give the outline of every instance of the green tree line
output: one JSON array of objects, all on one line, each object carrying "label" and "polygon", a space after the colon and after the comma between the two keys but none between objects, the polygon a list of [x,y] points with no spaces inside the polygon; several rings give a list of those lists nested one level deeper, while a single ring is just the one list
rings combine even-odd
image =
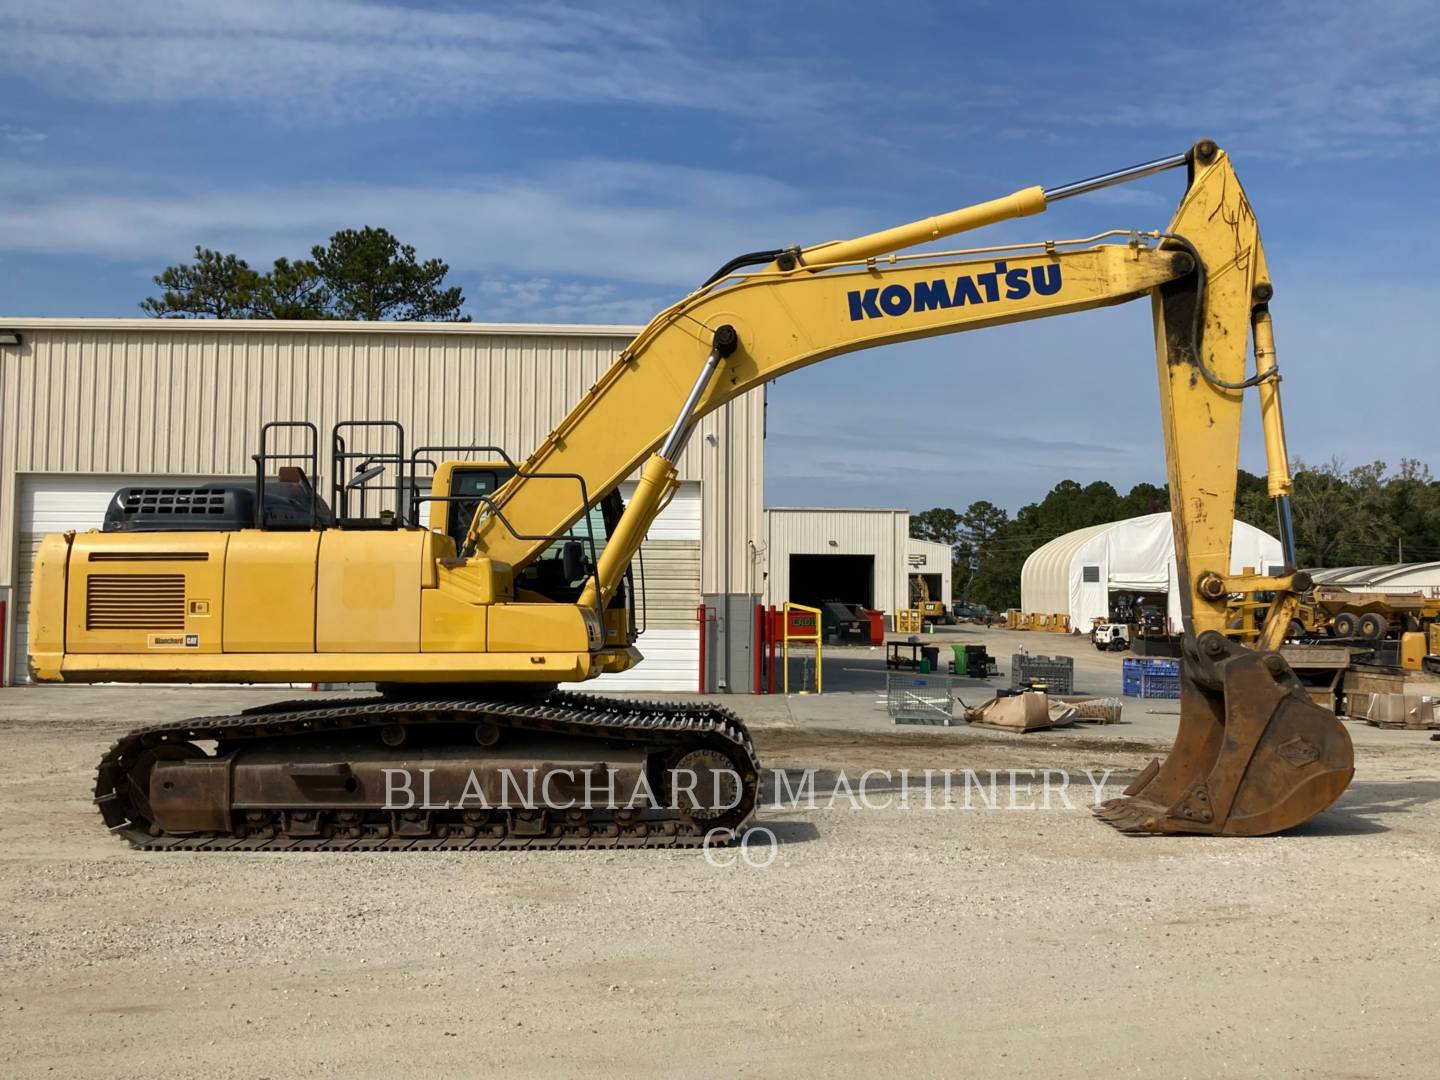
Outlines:
[{"label": "green tree line", "polygon": [[313,246],[308,259],[276,258],[268,271],[257,271],[240,257],[196,245],[194,262],[171,265],[153,278],[161,293],[143,300],[139,307],[149,315],[167,318],[313,319],[437,321],[469,321],[469,316],[460,314],[464,299],[461,288],[443,283],[450,267],[440,259],[418,260],[413,246],[403,244],[384,228],[367,227],[334,232],[327,244]]},{"label": "green tree line", "polygon": [[[1308,569],[1390,562],[1440,560],[1440,486],[1424,463],[1404,458],[1394,471],[1380,461],[1351,468],[1336,460],[1316,467],[1297,463],[1292,507],[1299,564]],[[1013,517],[989,501],[976,501],[963,511],[937,507],[911,516],[911,537],[947,543],[953,548],[955,596],[999,610],[1020,605],[1020,574],[1026,558],[1045,543],[1076,529],[1169,510],[1168,486],[1140,483],[1123,496],[1106,481],[1083,485],[1067,479],[1056,485],[1041,501],[1023,506]],[[1277,517],[1263,477],[1240,471],[1236,517],[1275,535]]]}]

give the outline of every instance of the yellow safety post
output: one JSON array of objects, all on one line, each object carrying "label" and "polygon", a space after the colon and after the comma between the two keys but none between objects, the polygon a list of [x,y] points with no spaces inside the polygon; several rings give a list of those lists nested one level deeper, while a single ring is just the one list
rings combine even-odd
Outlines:
[{"label": "yellow safety post", "polygon": [[[789,694],[789,645],[791,641],[812,641],[815,646],[816,668],[816,694],[823,691],[823,672],[820,609],[786,601],[783,605],[782,664],[784,673],[783,684],[784,693]],[[802,688],[801,694],[809,693]]]}]

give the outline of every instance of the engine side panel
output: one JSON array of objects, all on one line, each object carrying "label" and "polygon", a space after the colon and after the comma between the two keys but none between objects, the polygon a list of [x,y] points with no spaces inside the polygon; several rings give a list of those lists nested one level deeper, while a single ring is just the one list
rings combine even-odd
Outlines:
[{"label": "engine side panel", "polygon": [[245,530],[230,534],[224,577],[223,644],[227,653],[307,653],[315,651],[317,561],[321,535],[319,531],[289,532]]},{"label": "engine side panel", "polygon": [[420,530],[387,531],[351,531],[334,529],[325,531],[320,541],[317,581],[316,650],[323,653],[384,653],[419,652],[420,646],[421,588],[428,533]]},{"label": "engine side panel", "polygon": [[[65,649],[74,654],[206,654],[222,652],[222,615],[225,560],[230,534],[198,532],[172,533],[85,533],[74,536],[68,564]],[[43,566],[35,581],[44,582],[52,576]]]}]

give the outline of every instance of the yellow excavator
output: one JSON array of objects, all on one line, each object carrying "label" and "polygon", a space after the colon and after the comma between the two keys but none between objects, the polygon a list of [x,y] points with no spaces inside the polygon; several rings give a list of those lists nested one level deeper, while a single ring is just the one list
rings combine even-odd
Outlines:
[{"label": "yellow excavator", "polygon": [[[308,423],[269,424],[261,434],[255,482],[119,491],[101,531],[46,537],[38,554],[31,605],[30,662],[37,679],[70,682],[374,682],[379,693],[354,699],[310,699],[133,730],[101,759],[94,796],[107,826],[137,847],[218,850],[296,848],[672,847],[734,838],[754,814],[760,770],[746,727],[728,711],[707,703],[662,706],[558,691],[556,687],[636,665],[636,597],[628,572],[647,530],[677,488],[676,463],[699,418],[754,387],[808,364],[873,346],[1150,299],[1184,622],[1181,717],[1173,749],[1096,814],[1125,832],[1260,835],[1295,827],[1333,803],[1353,776],[1352,745],[1334,716],[1314,705],[1277,650],[1307,581],[1295,570],[1287,459],[1269,300],[1273,292],[1254,214],[1226,153],[1207,140],[1186,152],[1056,188],[1035,188],[854,239],[743,254],[653,320],[523,464],[492,447],[405,447],[398,425],[352,422],[331,432],[331,499],[317,492],[319,434]],[[1186,191],[1167,229],[961,250],[906,250],[979,227],[1039,213],[1056,201],[1174,168],[1187,171]],[[1287,569],[1274,577],[1229,573],[1243,392],[1256,389]],[[1263,589],[1276,595],[1252,648],[1225,637],[1227,597]],[[616,488],[639,469],[638,488],[624,506]]]},{"label": "yellow excavator", "polygon": [[928,584],[923,574],[911,574],[910,579],[911,607],[919,612],[922,622],[949,624],[953,623],[954,619],[945,601],[938,599],[931,599]]}]

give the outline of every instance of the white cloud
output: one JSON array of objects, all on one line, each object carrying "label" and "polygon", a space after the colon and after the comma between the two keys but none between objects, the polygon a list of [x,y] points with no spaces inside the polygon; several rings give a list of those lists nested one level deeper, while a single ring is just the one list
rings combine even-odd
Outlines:
[{"label": "white cloud", "polygon": [[1128,132],[1173,133],[1183,144],[1206,135],[1246,157],[1300,161],[1431,153],[1440,131],[1440,72],[1434,61],[1440,42],[1440,8],[1430,0],[1397,0],[1381,5],[1315,0],[1284,0],[1238,11],[1213,6],[1209,25],[1195,17],[1160,15],[1143,23],[1123,14],[1125,45],[1134,62],[1085,57],[1085,78],[1066,80],[1064,94],[1047,94],[1044,102],[1021,100],[1003,134],[1014,139],[1071,143]]},{"label": "white cloud", "polygon": [[253,0],[221,5],[203,0],[169,0],[163,4],[120,0],[85,0],[39,5],[23,0],[0,0],[0,35],[6,39],[6,70],[40,81],[57,93],[86,100],[121,103],[201,102],[280,106],[306,114],[384,115],[497,101],[620,103],[749,113],[782,103],[789,107],[830,100],[834,81],[816,76],[798,79],[778,64],[748,64],[716,55],[700,8],[616,3],[593,8],[543,1],[491,10],[465,8],[430,11],[397,5],[329,0]]},{"label": "white cloud", "polygon": [[0,123],[0,142],[13,146],[22,147],[32,147],[44,142],[47,137],[45,133],[25,126],[6,123]]},{"label": "white cloud", "polygon": [[187,256],[195,244],[235,251],[260,265],[283,253],[295,257],[340,228],[371,224],[387,228],[425,255],[443,256],[456,270],[483,270],[515,280],[539,276],[584,277],[678,288],[697,283],[721,262],[742,250],[829,239],[851,231],[843,213],[809,207],[800,190],[766,177],[637,163],[578,161],[542,173],[501,177],[458,176],[443,184],[413,186],[329,182],[290,186],[184,186],[162,177],[89,169],[9,168],[0,173],[0,250],[172,261]]},{"label": "white cloud", "polygon": [[517,279],[497,276],[483,278],[467,291],[468,300],[465,309],[476,321],[495,322],[559,321],[594,324],[645,325],[657,312],[678,298],[676,293],[646,292],[629,296],[615,283],[590,281],[557,281],[544,277]]}]

